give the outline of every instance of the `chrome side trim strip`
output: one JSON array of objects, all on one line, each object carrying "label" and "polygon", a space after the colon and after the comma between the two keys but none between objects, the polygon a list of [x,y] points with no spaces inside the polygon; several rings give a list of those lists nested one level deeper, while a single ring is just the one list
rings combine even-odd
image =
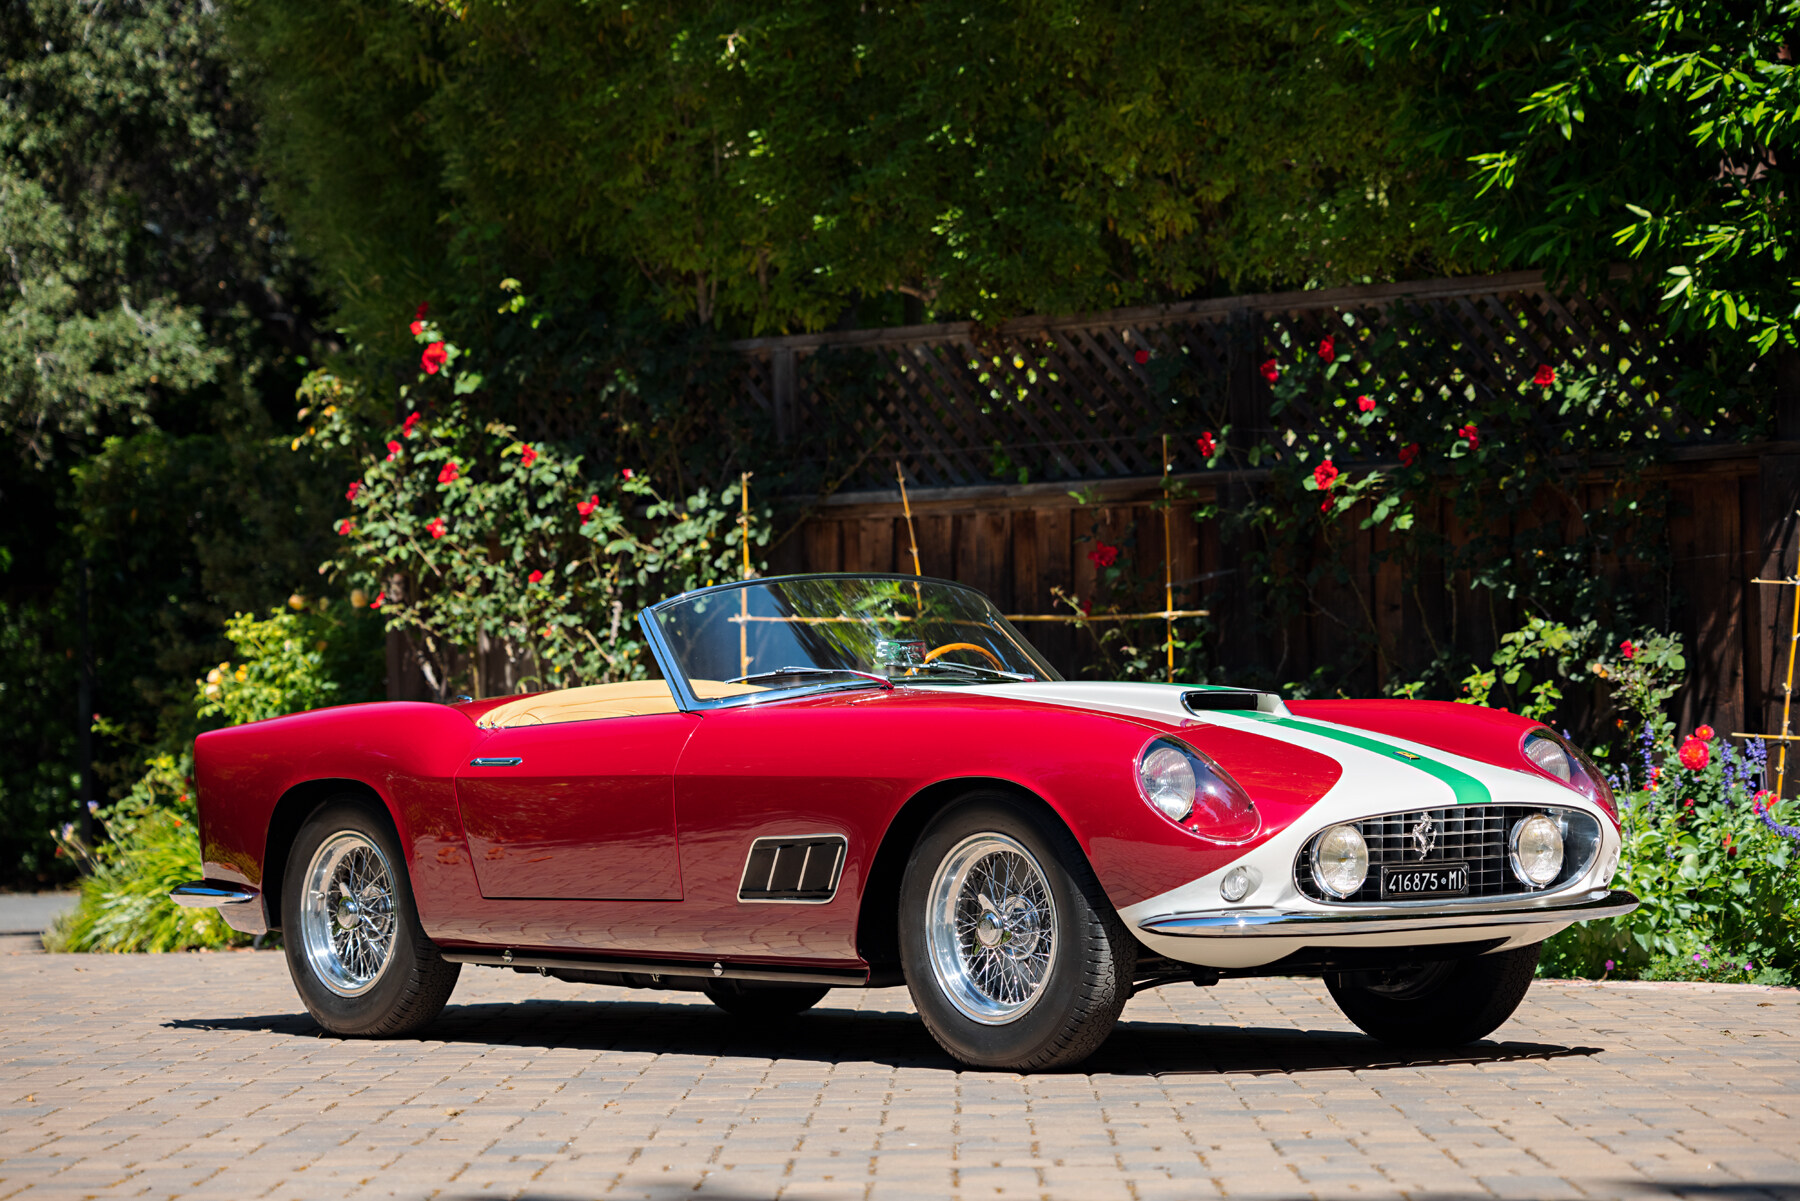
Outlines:
[{"label": "chrome side trim strip", "polygon": [[487,966],[588,970],[636,974],[729,979],[849,987],[864,986],[870,977],[867,969],[854,970],[808,969],[781,965],[727,964],[721,961],[634,960],[590,955],[520,952],[509,949],[444,948],[439,951],[445,961]]},{"label": "chrome side trim strip", "polygon": [[1440,907],[1431,910],[1409,909],[1402,913],[1389,912],[1331,913],[1282,911],[1270,909],[1221,910],[1151,917],[1137,924],[1146,933],[1169,936],[1215,938],[1285,938],[1403,932],[1432,933],[1522,924],[1586,920],[1626,915],[1638,907],[1639,900],[1628,891],[1597,889],[1575,898],[1554,903]]},{"label": "chrome side trim strip", "polygon": [[471,760],[468,766],[479,767],[512,766],[521,765],[523,761],[521,757],[478,757]]},{"label": "chrome side trim strip", "polygon": [[244,904],[259,899],[259,892],[250,887],[204,880],[180,885],[171,890],[170,897],[177,905],[193,908],[215,907]]}]

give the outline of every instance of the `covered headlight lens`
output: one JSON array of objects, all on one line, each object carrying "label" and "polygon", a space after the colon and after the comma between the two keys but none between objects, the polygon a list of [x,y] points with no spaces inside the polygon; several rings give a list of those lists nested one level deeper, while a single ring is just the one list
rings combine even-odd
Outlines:
[{"label": "covered headlight lens", "polygon": [[1188,757],[1170,744],[1157,744],[1139,762],[1139,781],[1145,798],[1164,815],[1177,822],[1184,821],[1193,810],[1197,785],[1196,776]]},{"label": "covered headlight lens", "polygon": [[1213,760],[1192,748],[1171,739],[1158,739],[1145,748],[1137,764],[1138,785],[1143,798],[1160,812],[1192,832],[1222,841],[1237,842],[1256,834],[1261,820],[1248,793]]},{"label": "covered headlight lens", "polygon": [[1602,808],[1617,822],[1618,812],[1611,788],[1599,768],[1577,748],[1545,730],[1538,730],[1527,734],[1521,744],[1521,753],[1531,765],[1589,799]]},{"label": "covered headlight lens", "polygon": [[1314,880],[1322,890],[1339,899],[1352,895],[1361,888],[1368,875],[1369,860],[1366,842],[1360,832],[1351,825],[1337,825],[1326,830],[1314,843],[1311,858],[1311,869]]},{"label": "covered headlight lens", "polygon": [[1562,869],[1564,858],[1564,844],[1559,825],[1547,815],[1539,814],[1522,819],[1514,825],[1509,842],[1511,867],[1518,878],[1534,887],[1541,888],[1555,881]]}]

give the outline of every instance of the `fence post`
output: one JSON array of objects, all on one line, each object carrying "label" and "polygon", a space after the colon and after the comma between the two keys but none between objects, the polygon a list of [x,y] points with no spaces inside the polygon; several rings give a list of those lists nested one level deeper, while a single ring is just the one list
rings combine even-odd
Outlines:
[{"label": "fence post", "polygon": [[772,383],[775,429],[778,444],[785,444],[789,441],[795,394],[795,350],[790,347],[776,347],[771,351]]}]

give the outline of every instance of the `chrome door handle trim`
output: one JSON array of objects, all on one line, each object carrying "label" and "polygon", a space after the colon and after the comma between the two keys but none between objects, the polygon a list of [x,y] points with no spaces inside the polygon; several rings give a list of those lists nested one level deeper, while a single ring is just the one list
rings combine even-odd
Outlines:
[{"label": "chrome door handle trim", "polygon": [[523,761],[521,757],[479,757],[471,760],[469,765],[473,767],[506,766],[513,766],[520,765]]}]

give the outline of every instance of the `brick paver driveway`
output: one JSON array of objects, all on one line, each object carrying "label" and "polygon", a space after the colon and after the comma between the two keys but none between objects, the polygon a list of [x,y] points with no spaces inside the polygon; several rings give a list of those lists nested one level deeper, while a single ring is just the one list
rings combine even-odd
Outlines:
[{"label": "brick paver driveway", "polygon": [[488,969],[469,969],[431,1039],[381,1043],[324,1038],[298,1010],[280,955],[47,956],[17,938],[0,940],[0,1198],[161,1197],[723,1198],[1046,1197],[1672,1197],[1800,1199],[1800,993],[1742,987],[1540,984],[1496,1037],[1452,1057],[1406,1058],[1353,1033],[1315,981],[1228,982],[1211,989],[1170,987],[1135,997],[1113,1039],[1081,1072],[1030,1076],[956,1070],[913,1018],[903,990],[832,992],[818,1010],[778,1030],[747,1028],[693,995],[600,989]]}]

